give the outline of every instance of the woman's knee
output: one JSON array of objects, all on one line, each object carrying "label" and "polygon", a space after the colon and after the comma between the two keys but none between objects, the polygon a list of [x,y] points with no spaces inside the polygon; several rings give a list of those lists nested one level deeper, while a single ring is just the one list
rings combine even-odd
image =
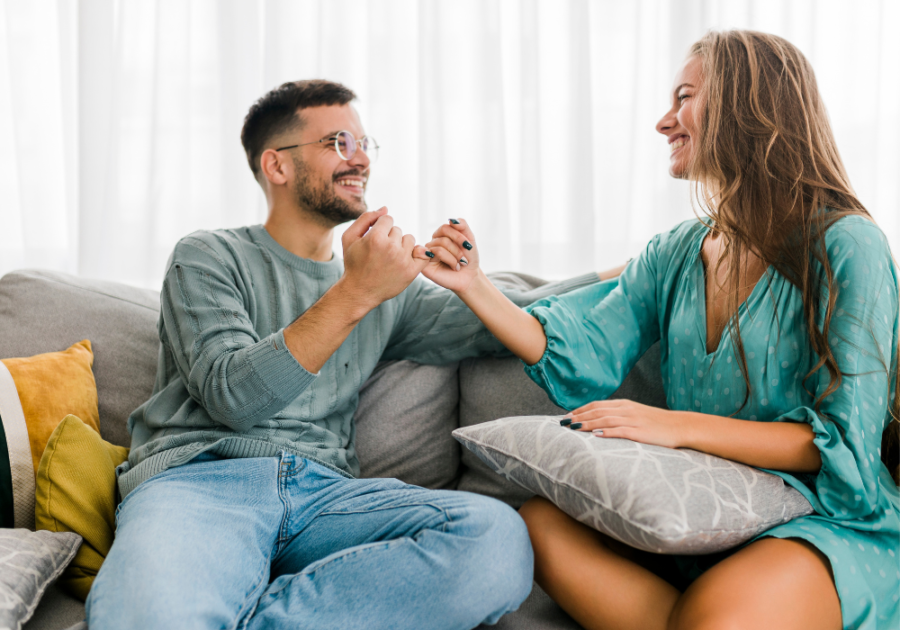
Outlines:
[{"label": "woman's knee", "polygon": [[742,618],[735,608],[730,609],[714,605],[709,602],[703,602],[693,598],[682,596],[673,609],[668,621],[667,630],[752,630],[746,624],[746,620]]}]

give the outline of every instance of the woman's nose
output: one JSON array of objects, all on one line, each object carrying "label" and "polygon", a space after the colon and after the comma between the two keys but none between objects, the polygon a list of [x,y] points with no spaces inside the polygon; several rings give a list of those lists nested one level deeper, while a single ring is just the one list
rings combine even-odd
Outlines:
[{"label": "woman's nose", "polygon": [[677,124],[677,120],[675,116],[674,110],[669,110],[659,121],[656,126],[656,131],[661,134],[666,135]]}]

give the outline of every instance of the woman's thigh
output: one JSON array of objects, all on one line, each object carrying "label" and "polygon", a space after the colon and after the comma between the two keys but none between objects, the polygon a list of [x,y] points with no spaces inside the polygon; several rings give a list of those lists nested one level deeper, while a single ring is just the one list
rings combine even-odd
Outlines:
[{"label": "woman's thigh", "polygon": [[789,630],[840,630],[842,626],[840,603],[835,588],[829,563],[823,554],[806,542],[795,539],[764,538],[749,545],[709,569],[689,587],[677,602],[670,619],[669,630],[737,630],[742,629]]}]

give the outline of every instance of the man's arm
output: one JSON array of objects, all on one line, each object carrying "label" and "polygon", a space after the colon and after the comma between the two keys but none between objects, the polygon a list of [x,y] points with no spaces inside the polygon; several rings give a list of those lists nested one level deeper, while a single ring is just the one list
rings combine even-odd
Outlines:
[{"label": "man's arm", "polygon": [[316,374],[360,319],[374,307],[399,292],[417,275],[421,263],[413,258],[413,237],[404,237],[382,210],[362,216],[344,235],[345,274],[319,301],[287,327],[261,339],[247,310],[245,291],[249,290],[211,247],[197,239],[184,239],[177,247],[163,286],[161,305],[161,322],[179,374],[190,395],[206,409],[212,419],[235,431],[246,431],[280,412],[316,380]]},{"label": "man's arm", "polygon": [[317,373],[344,341],[359,322],[374,308],[403,291],[415,278],[428,261],[412,257],[416,239],[410,235],[403,236],[398,228],[393,227],[393,221],[384,207],[378,211],[365,213],[350,226],[342,237],[345,271],[342,278],[302,315],[284,330],[285,342],[289,351],[304,368],[312,373]]}]

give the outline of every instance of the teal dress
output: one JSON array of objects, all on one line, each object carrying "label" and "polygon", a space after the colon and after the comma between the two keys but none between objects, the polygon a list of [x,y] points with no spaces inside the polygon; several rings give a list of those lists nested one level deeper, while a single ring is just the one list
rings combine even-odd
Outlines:
[{"label": "teal dress", "polygon": [[822,461],[819,473],[799,476],[772,470],[811,502],[814,513],[769,530],[763,536],[804,539],[829,558],[842,608],[844,629],[900,629],[900,493],[880,459],[882,434],[889,421],[890,377],[897,358],[898,296],[896,272],[885,236],[873,222],[857,215],[838,220],[826,233],[827,252],[838,290],[828,338],[843,376],[839,388],[826,397],[817,413],[814,400],[829,387],[829,374],[824,366],[806,381],[818,358],[810,349],[800,291],[771,267],[738,310],[751,387],[749,400],[743,405],[746,389],[736,350],[727,331],[714,352],[707,353],[705,279],[700,250],[710,227],[696,220],[683,223],[670,232],[656,236],[618,279],[540,301],[527,309],[543,324],[549,345],[540,362],[525,369],[561,408],[574,409],[592,401],[606,399],[620,384],[642,354],[655,342],[661,342],[663,380],[669,408],[764,422],[794,422],[810,424]]}]

